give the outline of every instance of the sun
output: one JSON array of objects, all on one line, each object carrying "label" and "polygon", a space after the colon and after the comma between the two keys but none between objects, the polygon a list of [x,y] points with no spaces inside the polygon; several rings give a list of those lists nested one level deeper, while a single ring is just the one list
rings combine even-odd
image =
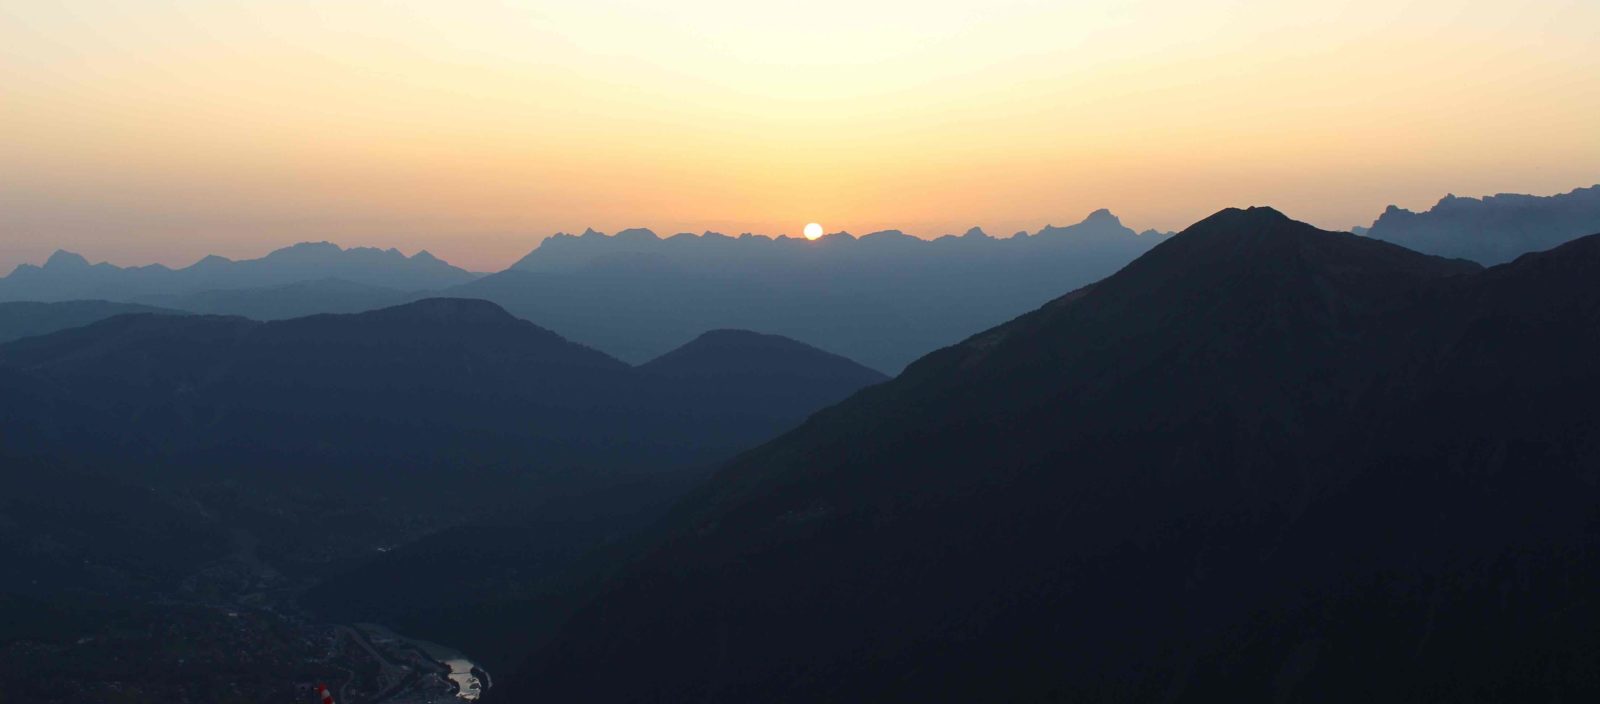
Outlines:
[{"label": "sun", "polygon": [[824,232],[822,226],[817,223],[806,224],[803,230],[804,236],[809,240],[816,240],[823,236]]}]

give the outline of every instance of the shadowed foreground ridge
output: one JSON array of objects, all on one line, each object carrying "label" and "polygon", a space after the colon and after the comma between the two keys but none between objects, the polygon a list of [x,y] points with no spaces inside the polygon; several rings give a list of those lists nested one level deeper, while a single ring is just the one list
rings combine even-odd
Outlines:
[{"label": "shadowed foreground ridge", "polygon": [[898,379],[862,392],[727,466],[682,504],[551,643],[501,689],[497,701],[1096,701],[1580,699],[1600,692],[1596,485],[1600,480],[1600,417],[1591,411],[1600,383],[1600,235],[1488,270],[1352,235],[1323,232],[1266,208],[1222,211],[1168,240],[1114,276],[914,363]]},{"label": "shadowed foreground ridge", "polygon": [[[316,646],[303,645],[325,623],[380,622],[460,647],[493,669],[514,625],[484,616],[502,599],[554,590],[554,578],[584,555],[658,515],[715,464],[800,423],[807,415],[884,378],[876,372],[794,341],[736,332],[716,334],[785,354],[758,356],[725,375],[693,345],[674,355],[689,376],[636,368],[474,299],[429,299],[387,309],[262,323],[238,317],[139,313],[0,345],[0,563],[27,567],[0,572],[0,688],[18,701],[103,701],[134,690],[138,700],[213,700],[212,693],[235,690],[252,702],[292,689],[300,677],[337,675]],[[222,606],[249,613],[253,625],[244,636]],[[210,646],[217,636],[250,638],[247,645]],[[249,609],[225,600],[245,588]],[[174,677],[176,660],[194,666]]]}]

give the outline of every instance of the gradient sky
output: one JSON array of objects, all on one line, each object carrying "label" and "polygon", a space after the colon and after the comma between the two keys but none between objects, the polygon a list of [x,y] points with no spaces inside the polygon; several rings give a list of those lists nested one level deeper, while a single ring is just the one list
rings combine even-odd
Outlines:
[{"label": "gradient sky", "polygon": [[423,250],[470,268],[498,271],[553,231],[647,226],[662,232],[714,230],[797,234],[809,220],[858,233],[892,227],[931,236],[979,225],[996,234],[1074,221],[1107,206],[1135,228],[1175,229],[1228,205],[1270,204],[1326,228],[1368,223],[1388,204],[1425,208],[1443,194],[1554,193],[1600,181],[1600,3],[1593,0],[1454,1],[1054,0],[782,0],[387,1],[369,0],[2,0],[0,4],[0,271],[66,247],[115,264],[189,264],[207,252],[246,258],[302,239]]}]

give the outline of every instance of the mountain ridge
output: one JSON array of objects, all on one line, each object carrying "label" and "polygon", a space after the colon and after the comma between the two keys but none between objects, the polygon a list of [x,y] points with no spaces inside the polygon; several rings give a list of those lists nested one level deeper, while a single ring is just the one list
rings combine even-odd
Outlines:
[{"label": "mountain ridge", "polygon": [[1363,234],[1397,243],[1419,251],[1473,260],[1486,265],[1506,263],[1525,253],[1547,250],[1562,243],[1600,230],[1600,184],[1550,196],[1539,196],[1504,193],[1478,198],[1466,198],[1448,194],[1426,211],[1417,213],[1391,204]]},{"label": "mountain ridge", "polygon": [[439,289],[472,281],[478,276],[442,261],[425,251],[409,257],[394,249],[356,247],[347,249],[325,242],[305,242],[274,250],[259,258],[236,261],[211,254],[186,267],[174,269],[161,265],[119,267],[106,263],[90,264],[84,256],[59,249],[41,266],[22,264],[0,280],[0,300],[28,300],[51,301],[94,298],[133,301],[144,298],[190,294],[211,290],[228,290],[285,285],[317,279],[342,278],[357,283],[403,290]]}]

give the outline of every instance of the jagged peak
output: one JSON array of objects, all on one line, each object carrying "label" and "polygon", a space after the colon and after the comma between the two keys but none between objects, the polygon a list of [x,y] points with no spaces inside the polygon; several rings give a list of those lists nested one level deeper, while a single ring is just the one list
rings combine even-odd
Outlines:
[{"label": "jagged peak", "polygon": [[1080,224],[1100,223],[1121,225],[1120,219],[1108,209],[1104,208],[1100,208],[1092,212],[1082,220]]}]

